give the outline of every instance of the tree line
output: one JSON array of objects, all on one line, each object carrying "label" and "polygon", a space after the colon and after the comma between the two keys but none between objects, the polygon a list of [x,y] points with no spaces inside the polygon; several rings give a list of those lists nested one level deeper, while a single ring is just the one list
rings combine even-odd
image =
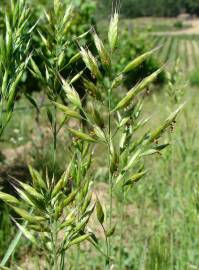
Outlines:
[{"label": "tree line", "polygon": [[[149,16],[170,17],[177,16],[182,13],[189,13],[195,15],[199,15],[199,1],[193,0],[121,0],[121,8],[120,6],[121,14],[125,17],[132,17]],[[120,1],[117,0],[113,1],[114,0],[98,0],[99,2],[99,6],[106,16],[107,12],[111,13],[110,12],[111,8],[115,1],[115,5],[116,4]]]}]

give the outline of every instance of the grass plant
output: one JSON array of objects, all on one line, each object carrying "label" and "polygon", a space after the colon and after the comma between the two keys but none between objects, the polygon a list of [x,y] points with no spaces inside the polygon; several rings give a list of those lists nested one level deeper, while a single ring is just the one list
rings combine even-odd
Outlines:
[{"label": "grass plant", "polygon": [[[139,188],[138,182],[145,177],[149,179],[152,173],[148,168],[146,160],[150,160],[153,156],[159,157],[162,151],[168,147],[171,137],[169,133],[169,141],[164,134],[172,131],[178,115],[185,105],[177,102],[177,108],[173,111],[169,108],[169,116],[154,128],[148,125],[150,117],[145,111],[145,104],[151,88],[164,67],[158,69],[144,78],[126,92],[123,85],[129,72],[136,69],[156,53],[159,48],[146,52],[123,66],[120,71],[115,71],[113,58],[117,56],[117,45],[120,41],[119,16],[117,9],[112,15],[107,33],[107,38],[103,40],[97,30],[92,27],[92,41],[95,45],[94,52],[89,46],[78,42],[79,51],[65,64],[65,49],[71,48],[66,39],[67,31],[73,24],[72,18],[73,10],[72,6],[63,6],[61,1],[55,0],[52,13],[44,12],[51,31],[45,35],[39,31],[39,35],[41,39],[41,47],[40,51],[44,66],[42,71],[32,56],[24,57],[18,57],[22,66],[18,73],[9,73],[13,81],[11,89],[2,103],[8,99],[5,124],[9,120],[14,107],[14,100],[16,96],[16,87],[30,58],[29,68],[32,73],[45,87],[47,96],[52,104],[52,108],[48,109],[47,114],[53,136],[53,153],[52,178],[48,174],[48,169],[44,175],[30,166],[31,183],[12,179],[12,184],[18,194],[18,198],[0,190],[0,199],[10,206],[17,216],[12,219],[20,231],[40,251],[40,258],[44,261],[45,269],[62,270],[69,266],[68,255],[73,246],[77,244],[76,262],[72,264],[75,269],[79,269],[81,256],[80,244],[86,240],[101,256],[101,267],[105,269],[126,269],[124,236],[125,216],[127,203],[132,190]],[[108,201],[102,202],[98,196],[93,194],[94,176],[91,166],[95,161],[95,171],[100,167],[97,163],[97,150],[101,146],[104,150],[101,154],[107,170],[106,178],[108,183]],[[55,165],[57,158],[57,136],[64,126],[68,136],[67,139],[70,143],[67,150],[67,167],[60,178],[55,177]],[[159,246],[159,242],[154,240],[150,242],[149,252],[154,259],[155,264],[148,258],[139,262],[141,268],[148,264],[149,269],[154,269],[158,267],[168,267],[175,264],[175,258],[168,258],[166,247],[162,246],[161,259],[154,252]],[[84,64],[84,68],[72,77],[62,75],[63,66],[68,65],[72,71],[80,57]],[[89,221],[95,210],[104,238],[97,239],[96,232],[90,229]],[[179,96],[173,88],[177,78],[170,76],[168,93],[176,102]],[[14,44],[20,44],[28,53],[29,48],[24,39],[20,40],[23,36],[21,32],[17,32],[17,38]],[[86,91],[86,95],[82,98],[75,87],[75,82],[80,79]],[[26,17],[25,1],[20,0],[17,5],[22,8],[22,18]],[[169,176],[174,186],[174,167],[170,163]],[[174,234],[170,233],[169,237],[170,243],[170,255],[174,247]],[[120,193],[120,200],[118,210],[114,203],[116,191]],[[4,81],[8,80],[7,69],[5,69],[2,81],[2,89],[4,94]],[[119,250],[114,249],[115,239],[119,239]],[[86,69],[90,71],[92,79],[85,74]],[[35,25],[29,30],[24,30],[26,35],[32,31]],[[172,204],[169,209],[170,214],[174,214]],[[119,219],[115,220],[114,214],[117,210]],[[158,185],[155,196],[160,197]],[[7,30],[11,27],[6,18]],[[169,229],[173,229],[172,224],[167,224]],[[171,50],[173,38],[168,46]],[[7,269],[3,263],[1,269]],[[7,34],[7,41],[12,34]],[[14,11],[19,9],[13,6]],[[7,63],[3,58],[2,63]],[[21,24],[17,23],[22,30]]]}]

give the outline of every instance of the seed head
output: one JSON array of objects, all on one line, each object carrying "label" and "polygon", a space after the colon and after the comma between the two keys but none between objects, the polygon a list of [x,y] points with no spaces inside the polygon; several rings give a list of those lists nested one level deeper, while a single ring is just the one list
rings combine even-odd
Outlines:
[{"label": "seed head", "polygon": [[105,48],[103,43],[95,31],[94,30],[93,36],[95,45],[99,54],[102,64],[107,68],[109,68],[110,64],[110,59],[108,54]]},{"label": "seed head", "polygon": [[111,49],[111,51],[113,51],[116,45],[117,40],[118,36],[118,27],[119,15],[117,11],[116,10],[114,14],[111,18],[109,28],[108,35],[109,45]]},{"label": "seed head", "polygon": [[80,51],[83,60],[86,66],[96,78],[101,79],[102,77],[101,73],[98,66],[97,62],[95,58],[90,51],[90,50],[87,49],[87,50],[82,47],[81,48],[81,53]]}]

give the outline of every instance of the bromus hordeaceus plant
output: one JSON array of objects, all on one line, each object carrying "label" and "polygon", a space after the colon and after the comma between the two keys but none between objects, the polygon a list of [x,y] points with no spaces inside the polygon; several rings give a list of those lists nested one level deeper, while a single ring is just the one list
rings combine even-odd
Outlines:
[{"label": "bromus hordeaceus plant", "polygon": [[26,6],[25,1],[23,0],[16,1],[12,0],[11,5],[10,13],[5,12],[5,16],[4,25],[1,33],[0,34],[0,135],[2,135],[5,127],[11,118],[14,107],[15,101],[17,94],[17,89],[18,85],[21,80],[29,60],[29,50],[31,38],[30,36],[35,26],[29,27],[28,20],[30,15],[29,10]]},{"label": "bromus hordeaceus plant", "polygon": [[[57,108],[54,104],[59,97],[63,98],[63,93],[61,85],[60,75],[67,78],[70,74],[71,78],[71,82],[75,83],[81,76],[83,72],[82,70],[77,76],[71,76],[74,73],[73,68],[80,58],[80,53],[75,53],[74,49],[77,38],[82,38],[75,36],[79,34],[76,24],[76,6],[72,4],[67,4],[71,1],[67,1],[53,0],[53,8],[45,9],[44,11],[37,28],[37,37],[40,41],[39,45],[34,52],[30,62],[30,70],[34,77],[40,81],[48,98],[52,104],[52,106],[47,108],[47,114],[51,129],[53,138],[53,157],[54,171],[55,169],[57,146],[57,138],[60,131],[67,119],[65,117],[59,124],[57,113]],[[38,64],[35,59],[40,58],[41,60]],[[77,4],[81,6],[81,1]]]},{"label": "bromus hordeaceus plant", "polygon": [[[44,182],[38,172],[33,169],[30,170],[33,178],[33,186],[21,183],[14,185],[19,195],[26,204],[22,204],[11,195],[7,195],[2,192],[0,194],[0,198],[12,206],[17,213],[25,221],[24,226],[15,221],[22,233],[36,245],[35,231],[42,242],[38,247],[45,251],[47,261],[50,269],[64,269],[65,265],[64,261],[65,257],[65,251],[71,246],[79,243],[88,238],[96,246],[95,239],[92,233],[84,230],[90,216],[94,209],[94,205],[88,209],[91,201],[90,184],[90,178],[85,178],[91,162],[90,154],[88,154],[89,146],[81,142],[74,145],[73,151],[75,158],[67,170],[58,182],[54,177],[52,181],[48,179]],[[42,82],[47,91],[47,96],[53,103],[54,108],[48,110],[48,116],[51,126],[53,134],[53,142],[54,164],[56,160],[56,142],[58,133],[66,119],[66,117],[58,127],[56,113],[57,107],[54,103],[60,95],[60,81],[59,74],[65,65],[70,65],[77,61],[80,57],[80,52],[66,62],[65,55],[65,48],[68,43],[66,36],[67,32],[71,25],[72,11],[71,5],[64,10],[61,1],[54,1],[53,14],[45,12],[45,16],[48,22],[49,32],[46,38],[39,30],[39,35],[42,41],[42,50],[39,48],[37,52],[45,62],[43,66],[44,70],[39,68],[31,56],[29,70],[38,80]],[[21,5],[25,7],[25,1],[20,1]],[[4,267],[7,257],[0,266]],[[25,37],[19,31],[19,38]],[[25,53],[29,51],[29,42],[27,46]],[[36,23],[28,33],[30,34],[35,27]],[[64,236],[61,243],[59,237]],[[77,79],[78,78],[73,78],[73,82]],[[23,46],[23,41],[19,44]],[[14,6],[11,10],[15,11]],[[22,14],[26,20],[25,14]],[[27,210],[31,207],[31,211]],[[35,219],[35,211],[37,215]],[[46,229],[50,226],[50,230]],[[21,11],[16,8],[17,11]]]},{"label": "bromus hordeaceus plant", "polygon": [[[0,32],[0,138],[3,133],[5,128],[10,120],[12,116],[15,104],[16,97],[19,95],[18,90],[19,84],[22,79],[28,63],[30,56],[30,52],[31,34],[35,27],[35,25],[29,25],[28,21],[31,15],[29,9],[26,5],[26,0],[20,0],[18,1],[14,0],[10,0],[10,9],[8,12],[4,6],[3,14],[5,14],[5,17],[2,21]],[[4,266],[11,254],[20,238],[20,234],[17,234],[15,238],[9,247],[4,257],[1,262],[0,266]]]},{"label": "bromus hordeaceus plant", "polygon": [[[141,81],[125,94],[121,98],[117,91],[118,87],[124,82],[126,73],[137,67],[155,52],[155,50],[146,53],[135,59],[124,67],[119,74],[114,74],[113,58],[118,40],[118,14],[116,11],[111,20],[108,33],[109,48],[106,47],[101,39],[95,31],[93,31],[93,38],[98,54],[96,58],[88,48],[80,48],[81,56],[86,66],[91,72],[93,76],[96,80],[95,84],[85,77],[83,79],[84,85],[87,92],[88,103],[86,107],[82,106],[80,98],[72,83],[62,79],[63,87],[70,104],[66,106],[56,103],[57,107],[62,111],[70,118],[85,119],[88,124],[89,133],[84,129],[76,129],[68,128],[68,130],[78,141],[87,142],[91,144],[102,144],[106,146],[106,155],[108,160],[109,198],[109,211],[105,218],[103,207],[98,199],[96,203],[97,217],[103,229],[106,241],[106,268],[118,262],[113,256],[113,249],[111,237],[114,233],[116,224],[113,223],[113,194],[114,188],[119,187],[122,189],[124,194],[137,182],[148,173],[144,167],[143,158],[150,155],[157,154],[170,144],[164,143],[159,144],[159,140],[163,133],[172,125],[183,106],[182,105],[165,120],[160,127],[153,131],[146,131],[143,135],[139,135],[144,125],[148,122],[149,118],[140,118],[143,107],[144,96],[143,94],[147,89],[156,79],[161,72],[162,68],[156,71]],[[123,267],[120,259],[120,270]]]},{"label": "bromus hordeaceus plant", "polygon": [[66,269],[67,262],[65,262],[67,250],[72,246],[80,243],[85,240],[89,240],[96,247],[94,234],[86,228],[86,226],[95,207],[95,204],[91,202],[92,194],[90,190],[91,184],[90,178],[87,174],[90,164],[89,144],[79,143],[75,146],[76,150],[66,170],[57,182],[53,179],[49,179],[47,174],[45,180],[37,171],[30,167],[30,173],[32,177],[32,181],[31,185],[13,179],[13,185],[20,197],[20,200],[11,195],[0,192],[0,199],[9,205],[17,214],[19,218],[27,222],[25,226],[21,225],[18,219],[13,219],[19,229],[24,235],[28,239],[40,250],[44,260],[46,269],[50,269],[61,270]]},{"label": "bromus hordeaceus plant", "polygon": [[[154,50],[146,53],[128,63],[118,74],[114,72],[114,60],[118,38],[118,15],[116,11],[111,19],[108,34],[108,43],[107,47],[97,33],[93,29],[93,39],[97,52],[97,57],[87,48],[80,46],[80,50],[69,62],[64,64],[64,54],[62,50],[66,44],[62,36],[63,27],[70,23],[70,8],[66,11],[63,21],[57,29],[57,36],[55,35],[55,45],[52,51],[46,37],[40,33],[47,55],[52,58],[50,62],[46,56],[42,54],[45,64],[45,77],[32,58],[31,60],[31,71],[39,79],[44,82],[48,89],[47,93],[54,106],[54,113],[48,112],[52,127],[54,139],[54,153],[56,153],[56,137],[61,127],[70,119],[74,119],[80,122],[79,129],[67,126],[67,131],[74,137],[70,152],[71,161],[63,175],[57,182],[55,178],[49,179],[47,174],[45,179],[35,170],[30,168],[32,179],[32,185],[22,183],[15,180],[13,184],[22,200],[1,192],[0,198],[8,204],[23,220],[27,221],[27,227],[22,226],[20,222],[14,220],[23,234],[43,251],[46,263],[48,269],[64,269],[67,264],[66,256],[67,250],[73,245],[88,239],[105,258],[105,268],[109,269],[115,265],[123,269],[121,249],[123,245],[122,241],[123,231],[120,231],[121,244],[119,258],[114,255],[112,239],[119,222],[122,224],[122,219],[124,210],[121,205],[120,214],[121,220],[117,223],[113,218],[113,199],[114,189],[118,188],[122,190],[124,199],[130,189],[141,179],[148,174],[144,166],[144,157],[156,154],[168,146],[168,142],[159,142],[164,132],[172,125],[183,106],[181,104],[156,130],[142,131],[149,118],[142,118],[142,111],[144,107],[145,93],[150,85],[156,80],[163,68],[156,71],[141,81],[126,93],[117,93],[125,80],[126,74],[139,66],[156,51]],[[99,144],[105,146],[104,158],[107,160],[109,187],[108,213],[104,213],[104,206],[98,198],[92,205],[90,188],[94,177],[88,172],[95,153],[95,146]],[[84,74],[84,69],[71,79],[65,79],[60,75],[62,68],[65,64],[70,65],[77,61],[81,57],[85,64],[85,68],[89,69],[94,79],[90,80]],[[105,236],[105,242],[102,249],[93,232],[89,230],[87,225],[90,217],[96,207],[97,217]],[[86,91],[87,104],[83,106],[83,101],[74,86],[74,82],[81,77]],[[57,128],[57,109],[65,114],[59,128]],[[60,10],[60,1],[54,1],[54,15],[58,14]],[[80,124],[82,120],[87,122],[87,127]],[[51,21],[51,17],[46,13],[47,20]],[[60,103],[59,96],[64,103]]]},{"label": "bromus hordeaceus plant", "polygon": [[[39,48],[36,49],[30,62],[30,70],[33,75],[36,79],[42,83],[42,85],[46,92],[47,96],[50,101],[55,102],[60,95],[60,89],[59,74],[61,70],[65,64],[65,57],[67,45],[68,44],[67,33],[72,23],[72,15],[73,11],[71,6],[66,7],[61,1],[54,1],[53,9],[48,12],[48,10],[44,10],[44,17],[41,18],[43,28],[38,26],[38,38],[40,39]],[[54,171],[55,169],[57,146],[57,137],[62,125],[58,126],[57,121],[57,111],[56,106],[52,105],[54,106],[47,108],[47,114],[49,121],[52,133],[53,139],[53,167]],[[34,59],[34,56],[41,58],[43,64],[37,65]]]}]

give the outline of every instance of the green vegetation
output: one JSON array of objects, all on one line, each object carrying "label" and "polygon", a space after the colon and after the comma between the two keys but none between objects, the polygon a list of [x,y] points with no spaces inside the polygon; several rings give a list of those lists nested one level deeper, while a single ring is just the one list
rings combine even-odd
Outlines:
[{"label": "green vegetation", "polygon": [[[198,139],[197,105],[198,91],[198,35],[168,33],[167,32],[187,27],[177,19],[167,19],[164,25],[162,20],[151,19],[119,20],[118,9],[112,12],[109,24],[105,21],[98,21],[94,18],[95,6],[92,0],[68,1],[39,1],[37,6],[34,1],[14,0],[6,4],[7,17],[0,15],[0,29],[2,42],[0,46],[0,66],[2,73],[0,77],[1,134],[0,179],[0,270],[41,269],[57,270],[66,269],[123,269],[150,270],[197,269],[199,265],[198,250],[199,246],[198,233]],[[19,65],[24,65],[22,70],[18,70]],[[174,4],[175,12],[179,12]]]},{"label": "green vegetation", "polygon": [[197,67],[192,73],[190,76],[190,83],[193,85],[197,85],[198,87],[199,83],[199,71]]},{"label": "green vegetation", "polygon": [[188,80],[189,78],[190,73],[191,73],[197,68],[198,64],[199,50],[198,52],[199,42],[199,36],[197,35],[164,35],[162,32],[162,35],[153,36],[152,38],[152,42],[155,46],[162,45],[162,46],[159,52],[158,57],[161,61],[161,63],[167,63],[168,65],[169,70],[173,70],[175,67],[176,60],[179,59],[181,68],[185,72],[184,77],[185,75]]},{"label": "green vegetation", "polygon": [[[124,17],[128,17],[130,18],[147,16],[166,17],[173,17],[178,15],[183,12],[186,12],[192,14],[198,15],[199,13],[199,4],[197,1],[193,0],[149,0],[151,1],[145,0],[125,0],[125,1],[121,3],[121,12]],[[111,5],[112,1],[110,0],[101,0],[97,2],[99,2],[99,6],[106,15],[111,9]]]}]

